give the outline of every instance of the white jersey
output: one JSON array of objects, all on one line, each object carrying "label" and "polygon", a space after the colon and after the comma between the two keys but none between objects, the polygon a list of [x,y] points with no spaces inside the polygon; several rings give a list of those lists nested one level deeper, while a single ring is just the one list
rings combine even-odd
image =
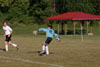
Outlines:
[{"label": "white jersey", "polygon": [[10,26],[5,26],[7,27],[3,26],[3,29],[5,33],[5,35],[9,35],[12,30]]}]

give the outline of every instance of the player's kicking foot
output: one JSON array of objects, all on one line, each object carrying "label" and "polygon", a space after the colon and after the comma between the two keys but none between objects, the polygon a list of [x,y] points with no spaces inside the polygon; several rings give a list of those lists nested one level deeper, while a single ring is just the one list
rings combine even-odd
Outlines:
[{"label": "player's kicking foot", "polygon": [[43,51],[42,50],[39,54],[39,56],[41,56],[46,53]]},{"label": "player's kicking foot", "polygon": [[19,46],[16,47],[17,51],[19,50]]},{"label": "player's kicking foot", "polygon": [[16,46],[17,52],[19,50],[18,46],[17,48]]},{"label": "player's kicking foot", "polygon": [[39,53],[39,56],[42,56],[43,54],[44,53]]}]

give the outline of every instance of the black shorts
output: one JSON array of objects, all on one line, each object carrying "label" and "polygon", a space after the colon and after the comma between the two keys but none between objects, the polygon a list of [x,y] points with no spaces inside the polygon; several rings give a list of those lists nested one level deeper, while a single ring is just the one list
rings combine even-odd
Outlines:
[{"label": "black shorts", "polygon": [[7,34],[6,37],[5,41],[9,42],[10,40],[11,42],[11,34],[9,38]]},{"label": "black shorts", "polygon": [[45,45],[46,43],[47,45],[51,43],[50,42],[52,41],[52,38],[51,37],[47,37],[45,41]]}]

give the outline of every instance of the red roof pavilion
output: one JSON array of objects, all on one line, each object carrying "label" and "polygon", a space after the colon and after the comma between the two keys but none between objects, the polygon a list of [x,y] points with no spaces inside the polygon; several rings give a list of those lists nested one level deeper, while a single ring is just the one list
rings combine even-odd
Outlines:
[{"label": "red roof pavilion", "polygon": [[45,20],[100,20],[100,16],[95,15],[81,12],[70,12],[66,13],[58,15],[51,17],[45,18]]},{"label": "red roof pavilion", "polygon": [[[88,20],[100,20],[100,16],[95,15],[82,12],[69,12],[67,13],[66,13],[54,16],[43,19],[45,20],[87,20],[84,22],[86,22],[87,26],[87,35],[88,33],[88,27],[89,21],[87,21]],[[76,24],[76,21],[73,21],[74,30],[74,34],[75,34],[76,26],[75,28]],[[65,22],[65,35],[67,31],[67,24]],[[57,25],[57,31],[59,34],[59,22]],[[92,25],[90,25],[90,30],[91,28],[90,32],[92,32]],[[100,30],[100,21],[98,22],[99,24],[99,32]],[[62,27],[63,29],[63,24]]]}]

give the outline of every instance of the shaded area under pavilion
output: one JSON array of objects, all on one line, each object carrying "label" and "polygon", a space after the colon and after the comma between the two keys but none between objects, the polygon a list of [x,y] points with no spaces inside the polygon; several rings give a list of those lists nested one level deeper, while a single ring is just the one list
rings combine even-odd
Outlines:
[{"label": "shaded area under pavilion", "polygon": [[[57,23],[57,32],[59,34],[60,33],[60,29],[59,28],[60,28],[60,23],[62,25],[62,31],[63,31],[63,29],[66,29],[64,31],[65,32],[65,35],[67,34],[68,31],[68,22],[67,22],[68,20],[71,20],[73,22],[73,34],[75,35],[76,34],[76,24],[80,21],[81,25],[84,26],[84,24],[86,24],[86,32],[88,34],[89,33],[89,25],[90,25],[90,33],[93,33],[93,31],[92,31],[92,23],[93,23],[93,20],[96,20],[98,22],[99,25],[99,32],[100,32],[100,21],[99,21],[100,20],[100,16],[94,15],[93,14],[84,13],[84,12],[68,12],[68,13],[60,14],[60,15],[56,15],[56,16],[49,17],[44,19],[44,20],[56,20],[59,21],[59,22],[56,22]],[[64,22],[60,22],[62,19]],[[66,22],[65,20],[67,20]],[[63,28],[63,27],[65,27],[65,28]],[[66,25],[64,26],[64,25]]]}]

